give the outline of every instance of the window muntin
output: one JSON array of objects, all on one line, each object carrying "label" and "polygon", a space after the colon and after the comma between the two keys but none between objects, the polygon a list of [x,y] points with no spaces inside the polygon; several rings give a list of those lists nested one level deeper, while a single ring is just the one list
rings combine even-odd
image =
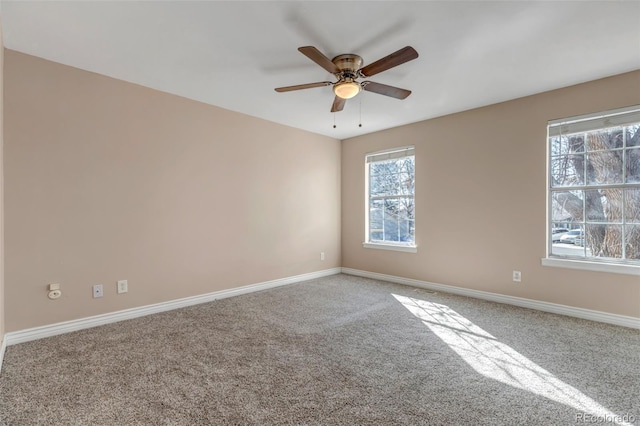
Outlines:
[{"label": "window muntin", "polygon": [[[549,225],[549,257],[555,257],[640,265],[640,106],[592,116],[553,122],[549,123],[549,192]],[[577,235],[554,237],[554,229],[565,228],[579,231]]]},{"label": "window muntin", "polygon": [[366,243],[396,245],[415,246],[415,204],[414,200],[415,178],[415,160],[413,147],[405,147],[366,155],[366,173],[367,181],[366,196],[367,200],[366,223]]}]

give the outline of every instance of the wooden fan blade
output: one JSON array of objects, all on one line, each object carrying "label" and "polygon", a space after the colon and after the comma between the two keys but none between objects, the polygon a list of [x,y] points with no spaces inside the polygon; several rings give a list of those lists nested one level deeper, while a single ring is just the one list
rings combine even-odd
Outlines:
[{"label": "wooden fan blade", "polygon": [[335,112],[342,111],[346,102],[346,100],[337,96],[335,96],[334,101],[332,105],[331,112]]},{"label": "wooden fan blade", "polygon": [[385,57],[362,68],[359,71],[363,76],[368,77],[379,73],[417,58],[419,56],[416,50],[409,46],[407,46]]},{"label": "wooden fan blade", "polygon": [[339,68],[328,58],[316,48],[312,46],[305,46],[297,49],[310,59],[332,74],[335,74],[340,72]]},{"label": "wooden fan blade", "polygon": [[305,84],[291,86],[281,87],[275,89],[276,92],[285,92],[305,89],[332,85],[334,83],[328,82],[330,81],[326,81],[324,82],[320,82]]},{"label": "wooden fan blade", "polygon": [[404,99],[410,95],[412,91],[378,83],[365,81],[363,85],[364,90],[399,99]]}]

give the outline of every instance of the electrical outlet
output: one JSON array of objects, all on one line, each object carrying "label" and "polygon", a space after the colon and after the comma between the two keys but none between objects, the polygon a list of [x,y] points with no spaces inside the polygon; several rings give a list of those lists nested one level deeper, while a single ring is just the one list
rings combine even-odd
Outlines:
[{"label": "electrical outlet", "polygon": [[325,260],[325,254],[326,253],[322,252],[320,254],[320,260],[323,261]]},{"label": "electrical outlet", "polygon": [[54,300],[60,298],[62,294],[62,292],[60,289],[60,284],[58,283],[53,283],[48,285],[48,298]]},{"label": "electrical outlet", "polygon": [[117,293],[119,294],[128,292],[128,281],[126,280],[119,280],[117,283]]},{"label": "electrical outlet", "polygon": [[103,286],[101,285],[94,285],[93,288],[93,298],[98,298],[103,297]]},{"label": "electrical outlet", "polygon": [[521,271],[516,271],[514,270],[512,275],[514,283],[515,282],[521,282],[522,280]]}]

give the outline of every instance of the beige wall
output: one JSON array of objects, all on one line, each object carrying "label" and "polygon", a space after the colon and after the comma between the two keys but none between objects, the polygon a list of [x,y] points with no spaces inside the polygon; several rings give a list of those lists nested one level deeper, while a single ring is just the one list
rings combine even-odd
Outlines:
[{"label": "beige wall", "polygon": [[[5,55],[6,157],[6,331],[12,331],[241,286],[340,266],[340,141],[331,139],[7,50]],[[64,295],[57,301],[47,299],[47,283],[60,283]],[[116,280],[129,280],[129,294],[116,295]],[[91,285],[104,284],[104,298],[92,299]],[[326,261],[320,261],[320,251],[326,252]]]},{"label": "beige wall", "polygon": [[[0,332],[17,330],[341,266],[632,316],[640,316],[640,282],[639,277],[542,267],[539,260],[545,255],[545,137],[547,120],[640,103],[640,71],[342,141],[316,135],[7,50],[4,57],[6,166],[5,215],[6,303],[2,303],[2,278],[0,273]],[[417,254],[364,249],[364,153],[412,143],[416,146],[417,178]],[[54,302],[46,297],[46,284],[60,282],[64,297]],[[129,279],[129,294],[116,295],[117,279]],[[91,285],[104,284],[105,296],[99,300],[91,297]],[[524,273],[521,285],[510,281],[514,268]],[[326,261],[319,261],[319,251],[326,252]]]},{"label": "beige wall", "polygon": [[[622,275],[544,267],[539,263],[545,255],[546,203],[546,124],[547,120],[640,104],[640,71],[626,74],[388,130],[342,141],[342,260],[345,267],[590,309],[640,318],[640,280],[638,276]],[[416,230],[417,254],[394,252],[363,248],[364,232],[364,154],[382,149],[413,144],[416,148]],[[512,270],[522,270],[523,283],[512,283]]]}]

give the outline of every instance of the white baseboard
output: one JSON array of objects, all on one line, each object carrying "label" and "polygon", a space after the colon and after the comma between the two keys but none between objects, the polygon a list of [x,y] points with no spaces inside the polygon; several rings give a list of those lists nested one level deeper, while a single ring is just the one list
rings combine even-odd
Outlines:
[{"label": "white baseboard", "polygon": [[640,318],[609,313],[564,305],[493,293],[453,286],[434,283],[418,280],[342,267],[342,273],[346,274],[374,279],[438,291],[460,295],[537,310],[552,313],[574,317],[631,328],[640,329]]},{"label": "white baseboard", "polygon": [[78,319],[7,333],[3,341],[0,354],[3,354],[4,347],[52,336],[139,317],[217,300],[300,282],[341,273],[341,268],[335,268],[294,276],[210,293],[134,308]]}]

